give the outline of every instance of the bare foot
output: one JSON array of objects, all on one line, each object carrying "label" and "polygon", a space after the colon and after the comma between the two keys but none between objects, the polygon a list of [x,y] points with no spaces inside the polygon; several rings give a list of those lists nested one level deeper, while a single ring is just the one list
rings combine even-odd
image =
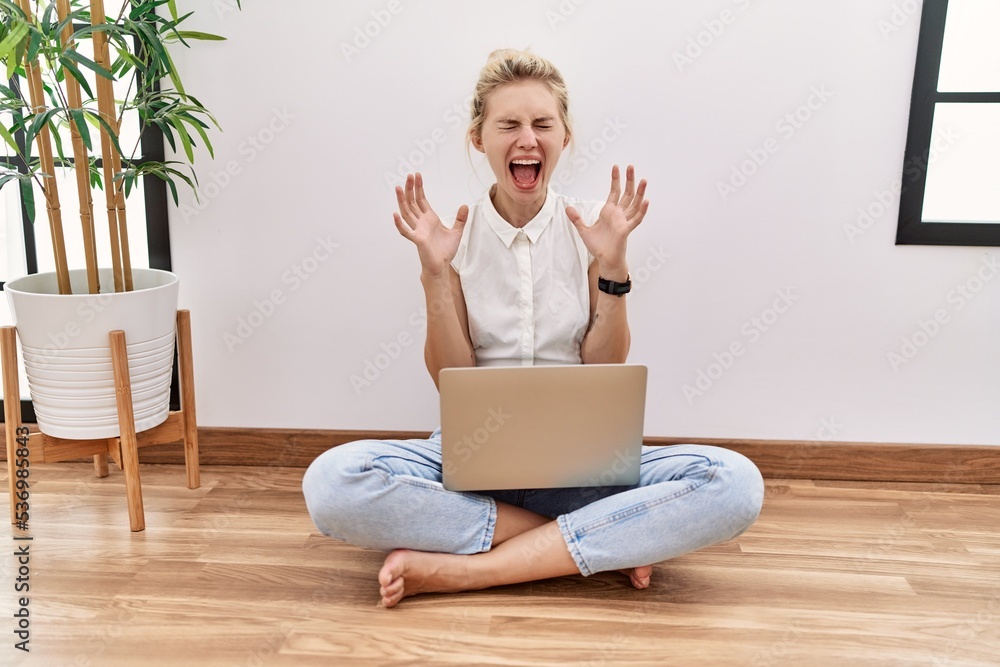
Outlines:
[{"label": "bare foot", "polygon": [[636,589],[643,589],[648,587],[650,583],[650,579],[652,572],[652,565],[646,565],[633,568],[618,570],[622,573],[629,577],[632,584]]},{"label": "bare foot", "polygon": [[472,584],[468,575],[468,556],[416,551],[407,549],[396,549],[388,555],[379,573],[381,602],[386,608],[395,606],[402,598],[420,593],[431,592],[456,592],[478,588]]}]

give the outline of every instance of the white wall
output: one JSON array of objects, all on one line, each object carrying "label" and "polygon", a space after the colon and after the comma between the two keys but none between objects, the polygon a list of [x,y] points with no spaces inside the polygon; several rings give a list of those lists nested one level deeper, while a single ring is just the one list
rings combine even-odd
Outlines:
[{"label": "white wall", "polygon": [[[196,54],[176,57],[189,89],[216,112],[225,133],[214,135],[216,158],[201,160],[202,205],[189,196],[170,214],[174,269],[182,279],[181,303],[192,310],[200,423],[211,426],[359,429],[432,429],[437,423],[437,394],[423,366],[419,264],[414,249],[392,227],[393,193],[387,177],[407,155],[422,163],[430,199],[443,218],[480,197],[490,183],[484,167],[475,176],[464,148],[465,105],[479,69],[493,48],[530,46],[559,65],[570,87],[578,146],[559,166],[573,182],[561,189],[575,196],[605,198],[611,164],[633,162],[650,182],[651,212],[630,240],[629,257],[637,290],[628,300],[634,341],[630,360],[650,365],[647,435],[980,444],[998,444],[1000,280],[975,283],[994,248],[894,246],[898,198],[888,190],[901,173],[919,17],[905,15],[894,0],[848,0],[831,4],[788,0],[487,2],[463,0],[329,3],[316,0],[288,5],[218,0],[200,4],[192,27],[229,36],[229,42],[196,45]],[[716,185],[770,139],[771,155],[746,183],[723,201]],[[894,369],[887,358],[937,312],[946,321],[912,359]],[[754,317],[767,317],[779,290],[791,290],[795,300],[757,339],[750,335]],[[853,239],[844,230],[883,193],[888,209]],[[717,377],[702,395],[685,397],[684,388],[710,369]],[[726,369],[708,367],[736,341],[745,351]],[[378,361],[383,367],[369,386],[357,389],[350,380]],[[700,37],[707,47],[681,67],[674,58]],[[366,26],[375,36],[355,54],[343,51]],[[968,282],[982,289],[969,301],[952,290]],[[798,111],[809,118],[796,129],[781,119]],[[303,281],[290,273],[296,265],[314,271]],[[378,356],[404,338],[395,359]],[[726,9],[729,23],[707,28]],[[241,317],[260,326],[239,330]]]}]

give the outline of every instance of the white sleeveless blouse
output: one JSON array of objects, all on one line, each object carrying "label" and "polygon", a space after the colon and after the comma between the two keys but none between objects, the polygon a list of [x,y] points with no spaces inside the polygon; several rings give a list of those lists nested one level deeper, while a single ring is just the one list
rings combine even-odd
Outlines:
[{"label": "white sleeveless blouse", "polygon": [[588,279],[589,265],[593,260],[565,212],[566,206],[573,205],[588,225],[595,223],[604,202],[575,200],[548,191],[545,203],[537,215],[521,229],[514,228],[498,214],[488,194],[470,210],[470,217],[452,265],[460,277],[468,312],[470,334],[478,366],[569,364],[581,364],[581,343],[588,327],[590,302]]}]

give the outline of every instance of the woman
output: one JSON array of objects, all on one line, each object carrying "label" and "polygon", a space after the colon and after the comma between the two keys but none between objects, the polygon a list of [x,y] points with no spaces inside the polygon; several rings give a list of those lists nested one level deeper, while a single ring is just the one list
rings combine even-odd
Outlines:
[{"label": "woman", "polygon": [[[434,382],[443,367],[548,363],[623,363],[631,345],[623,293],[630,284],[625,254],[628,234],[641,222],[648,208],[645,179],[636,185],[634,169],[628,166],[623,192],[617,166],[612,169],[611,192],[605,203],[571,201],[549,190],[550,179],[571,136],[566,88],[558,71],[548,61],[528,52],[505,50],[492,53],[476,87],[468,139],[484,155],[497,179],[487,196],[471,210],[462,205],[451,228],[444,226],[426,199],[420,174],[408,176],[404,188],[397,188],[396,228],[417,247],[428,314],[425,362]],[[760,512],[764,486],[758,469],[740,453],[704,446],[643,447],[638,486],[529,490],[477,494],[446,491],[441,484],[440,431],[426,440],[353,442],[327,451],[309,467],[302,485],[311,516],[322,533],[365,547],[390,551],[379,574],[381,602],[388,608],[414,593],[460,591],[580,573],[621,570],[636,588],[648,587],[653,564],[736,536],[749,528]]]}]

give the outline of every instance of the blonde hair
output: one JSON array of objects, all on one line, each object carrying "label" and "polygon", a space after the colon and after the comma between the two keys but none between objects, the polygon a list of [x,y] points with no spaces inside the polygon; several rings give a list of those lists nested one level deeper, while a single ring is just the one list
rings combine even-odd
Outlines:
[{"label": "blonde hair", "polygon": [[508,84],[528,80],[534,80],[544,83],[555,97],[560,113],[560,118],[565,129],[567,140],[573,137],[568,107],[568,92],[561,74],[551,62],[537,55],[524,50],[508,49],[499,49],[490,53],[486,64],[482,69],[474,91],[471,113],[471,122],[467,132],[467,141],[471,141],[473,137],[480,136],[486,113],[486,103],[489,96],[497,89]]}]

